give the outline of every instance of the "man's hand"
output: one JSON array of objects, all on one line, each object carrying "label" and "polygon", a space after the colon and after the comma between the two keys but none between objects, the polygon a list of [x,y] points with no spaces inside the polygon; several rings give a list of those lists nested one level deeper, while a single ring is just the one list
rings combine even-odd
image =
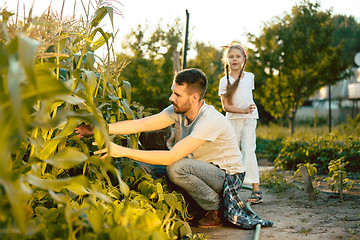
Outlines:
[{"label": "man's hand", "polygon": [[[100,159],[104,159],[109,156],[117,158],[125,156],[122,154],[126,149],[126,148],[116,144],[112,142],[110,142],[110,151],[106,146],[105,148],[94,152],[94,154],[101,154],[106,153],[100,157]],[[91,143],[94,145],[99,145],[95,142]]]},{"label": "man's hand", "polygon": [[93,127],[94,126],[90,125],[83,124],[79,126],[80,127],[75,128],[75,132],[78,133],[77,137],[82,138],[84,136],[94,134]]}]

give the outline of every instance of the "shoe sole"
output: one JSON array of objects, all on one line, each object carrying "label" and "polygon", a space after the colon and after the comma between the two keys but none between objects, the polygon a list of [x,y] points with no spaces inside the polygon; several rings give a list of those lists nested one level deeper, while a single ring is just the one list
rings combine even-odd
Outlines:
[{"label": "shoe sole", "polygon": [[263,200],[258,200],[260,201],[246,201],[252,204],[253,204],[263,203]]}]

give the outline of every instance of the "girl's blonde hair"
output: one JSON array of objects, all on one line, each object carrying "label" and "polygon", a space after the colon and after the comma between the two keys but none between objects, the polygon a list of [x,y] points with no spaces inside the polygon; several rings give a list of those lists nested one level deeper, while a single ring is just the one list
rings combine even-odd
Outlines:
[{"label": "girl's blonde hair", "polygon": [[[246,54],[244,49],[240,44],[236,43],[233,43],[228,46],[225,46],[225,49],[223,55],[222,61],[224,65],[224,70],[227,77],[227,81],[226,92],[224,96],[228,101],[231,106],[232,102],[232,99],[235,92],[237,88],[247,60]],[[239,75],[237,79],[235,80],[233,84],[230,83],[229,78],[229,69],[228,58],[229,52],[233,49],[239,49],[241,52],[245,60]]]}]

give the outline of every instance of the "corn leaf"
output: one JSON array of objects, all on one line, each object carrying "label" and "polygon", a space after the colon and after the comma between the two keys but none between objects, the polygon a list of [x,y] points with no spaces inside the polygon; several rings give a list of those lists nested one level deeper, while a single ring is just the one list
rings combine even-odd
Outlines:
[{"label": "corn leaf", "polygon": [[87,156],[83,153],[78,150],[77,149],[68,147],[64,149],[56,154],[51,158],[44,160],[47,163],[59,168],[68,169],[74,167],[79,164],[87,160]]},{"label": "corn leaf", "polygon": [[91,22],[91,26],[94,27],[98,26],[101,21],[106,15],[106,14],[110,14],[109,15],[113,28],[113,9],[114,8],[105,6],[96,10],[95,14]]},{"label": "corn leaf", "polygon": [[131,86],[130,82],[126,81],[121,81],[123,82],[123,86],[125,90],[126,96],[127,101],[130,102],[131,102]]},{"label": "corn leaf", "polygon": [[134,114],[132,110],[131,110],[129,106],[129,101],[128,103],[127,99],[122,99],[121,102],[124,108],[127,119],[130,120],[134,119]]},{"label": "corn leaf", "polygon": [[18,43],[19,51],[18,50],[19,56],[19,60],[24,67],[27,74],[27,75],[31,81],[35,84],[34,64],[35,56],[36,51],[40,44],[38,41],[28,38],[23,35],[19,34],[19,39]]}]

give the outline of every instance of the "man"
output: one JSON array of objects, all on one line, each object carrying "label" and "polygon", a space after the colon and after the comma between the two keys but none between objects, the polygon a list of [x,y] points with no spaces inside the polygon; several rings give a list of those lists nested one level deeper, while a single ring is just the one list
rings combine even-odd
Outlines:
[{"label": "man", "polygon": [[[169,150],[144,150],[132,149],[111,143],[110,150],[106,148],[95,152],[95,154],[105,154],[100,158],[104,158],[108,155],[114,157],[127,157],[143,163],[162,166],[171,181],[186,191],[207,213],[198,223],[198,226],[206,228],[220,226],[221,222],[218,213],[222,197],[221,193],[223,189],[226,174],[245,173],[245,168],[241,161],[241,154],[237,144],[235,134],[228,120],[212,106],[206,104],[203,98],[207,88],[207,79],[204,73],[198,69],[185,69],[176,74],[171,88],[172,94],[169,99],[173,103],[158,114],[141,119],[124,121],[109,124],[109,133],[122,135],[162,129],[177,122],[180,127],[180,140]],[[80,126],[77,130],[80,136],[92,133],[92,130]]]}]

